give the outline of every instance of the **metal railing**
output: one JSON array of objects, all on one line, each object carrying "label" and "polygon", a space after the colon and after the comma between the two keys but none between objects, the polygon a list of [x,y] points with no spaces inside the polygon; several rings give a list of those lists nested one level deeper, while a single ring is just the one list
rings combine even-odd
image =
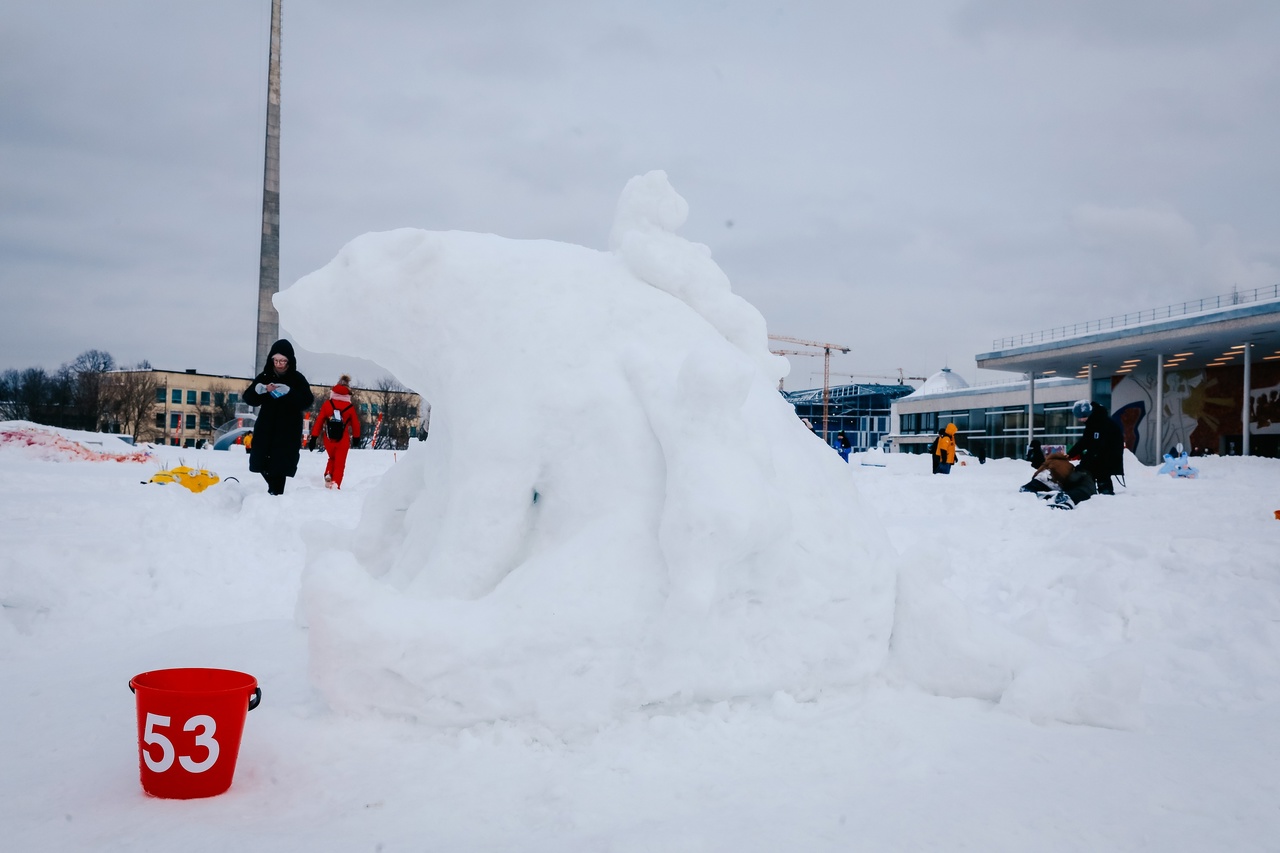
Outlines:
[{"label": "metal railing", "polygon": [[1251,303],[1280,299],[1280,283],[1268,287],[1256,288],[1250,291],[1233,291],[1229,294],[1204,298],[1142,311],[1117,315],[1110,317],[1021,335],[995,339],[992,346],[995,351],[1047,342],[1148,323],[1158,320],[1201,313]]}]

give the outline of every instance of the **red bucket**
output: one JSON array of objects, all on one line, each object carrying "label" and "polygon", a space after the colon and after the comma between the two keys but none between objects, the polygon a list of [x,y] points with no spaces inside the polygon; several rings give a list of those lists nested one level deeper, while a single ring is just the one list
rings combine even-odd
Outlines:
[{"label": "red bucket", "polygon": [[262,694],[255,677],[238,671],[203,668],[180,668],[143,672],[128,682],[136,697],[140,776],[143,789],[150,796],[181,799],[208,797],[223,793],[231,786],[247,712],[258,706]]}]

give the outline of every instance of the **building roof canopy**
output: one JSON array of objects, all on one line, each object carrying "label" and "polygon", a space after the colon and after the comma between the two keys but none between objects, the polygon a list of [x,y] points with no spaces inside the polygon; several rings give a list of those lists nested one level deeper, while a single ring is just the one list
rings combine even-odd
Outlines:
[{"label": "building roof canopy", "polygon": [[1035,343],[976,355],[977,367],[984,369],[1073,376],[1082,373],[1092,363],[1094,376],[1107,376],[1131,371],[1155,372],[1157,357],[1162,358],[1167,369],[1201,369],[1212,366],[1243,364],[1243,346],[1253,344],[1253,361],[1280,355],[1280,301],[1245,305],[1197,315],[1146,323],[1058,340]]}]

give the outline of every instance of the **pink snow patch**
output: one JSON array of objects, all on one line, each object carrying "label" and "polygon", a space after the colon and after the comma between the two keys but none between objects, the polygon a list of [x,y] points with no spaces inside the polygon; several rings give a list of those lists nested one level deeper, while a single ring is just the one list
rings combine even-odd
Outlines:
[{"label": "pink snow patch", "polygon": [[63,461],[69,459],[79,459],[92,461],[141,462],[148,461],[150,454],[142,451],[120,454],[95,451],[54,433],[35,429],[23,429],[19,430],[0,430],[0,447],[24,450],[29,455],[49,461]]}]

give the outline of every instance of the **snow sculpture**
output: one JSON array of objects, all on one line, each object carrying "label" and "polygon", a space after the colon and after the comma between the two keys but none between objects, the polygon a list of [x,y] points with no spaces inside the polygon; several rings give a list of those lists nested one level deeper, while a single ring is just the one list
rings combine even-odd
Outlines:
[{"label": "snow sculpture", "polygon": [[734,293],[707,249],[675,235],[688,209],[660,171],[631,180],[622,194],[608,253],[550,241],[512,240],[485,234],[405,229],[357,237],[329,263],[274,298],[284,325],[305,348],[376,360],[433,403],[430,439],[413,447],[368,497],[358,528],[311,543],[299,612],[310,629],[312,677],[334,707],[352,711],[375,709],[454,725],[527,714],[549,723],[585,723],[655,702],[713,700],[785,690],[796,696],[863,679],[883,662],[892,619],[894,582],[888,544],[861,508],[845,464],[805,429],[775,389],[787,362],[769,353],[764,318]]}]

